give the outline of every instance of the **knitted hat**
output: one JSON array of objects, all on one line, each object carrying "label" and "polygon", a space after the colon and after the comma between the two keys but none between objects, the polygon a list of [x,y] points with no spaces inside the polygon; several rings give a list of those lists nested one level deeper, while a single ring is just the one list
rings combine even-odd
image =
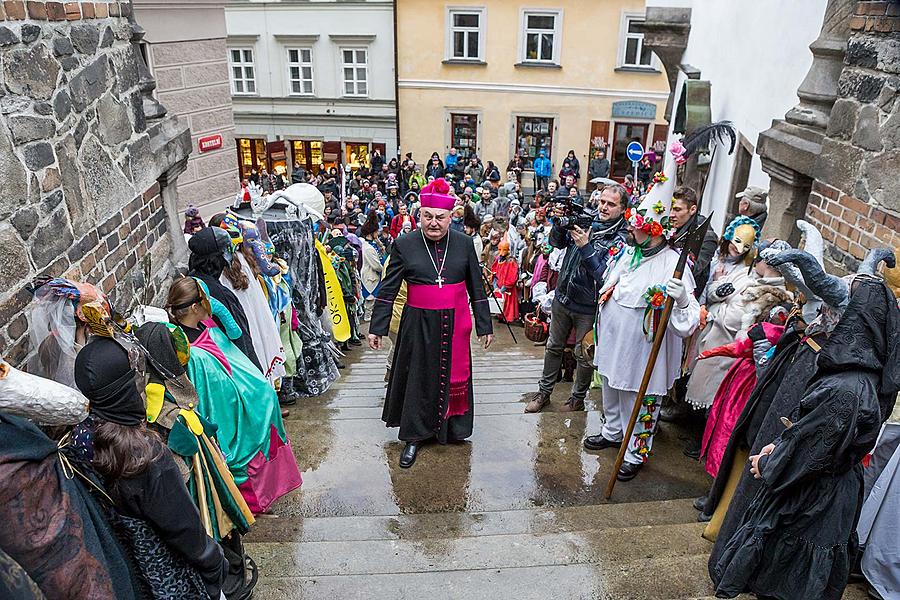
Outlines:
[{"label": "knitted hat", "polygon": [[444,178],[439,178],[425,186],[420,192],[419,196],[421,203],[421,208],[430,208],[450,211],[453,208],[455,200],[449,193],[449,185]]}]

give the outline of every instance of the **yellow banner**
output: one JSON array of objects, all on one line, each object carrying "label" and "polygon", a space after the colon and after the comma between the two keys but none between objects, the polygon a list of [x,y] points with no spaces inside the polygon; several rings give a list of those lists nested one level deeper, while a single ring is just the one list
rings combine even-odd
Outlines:
[{"label": "yellow banner", "polygon": [[328,305],[333,327],[332,331],[334,339],[339,342],[344,342],[350,338],[351,332],[349,320],[343,298],[343,294],[336,273],[324,247],[319,240],[315,240],[315,245],[320,257],[323,267]]}]

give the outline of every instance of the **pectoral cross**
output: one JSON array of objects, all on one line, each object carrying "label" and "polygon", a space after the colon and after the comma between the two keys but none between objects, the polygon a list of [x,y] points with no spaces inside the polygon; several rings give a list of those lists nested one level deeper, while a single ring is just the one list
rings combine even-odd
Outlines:
[{"label": "pectoral cross", "polygon": [[442,290],[443,282],[445,281],[443,277],[439,275],[436,279],[435,281]]}]

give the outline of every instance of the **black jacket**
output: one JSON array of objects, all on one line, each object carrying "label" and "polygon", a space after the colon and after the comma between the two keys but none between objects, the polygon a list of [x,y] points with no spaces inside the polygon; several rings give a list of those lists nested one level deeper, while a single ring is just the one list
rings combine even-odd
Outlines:
[{"label": "black jacket", "polygon": [[119,480],[114,495],[117,509],[129,516],[146,520],[165,543],[180,554],[201,576],[211,597],[218,598],[226,574],[227,566],[222,550],[216,542],[206,534],[197,508],[188,492],[177,466],[169,452],[165,451],[146,471],[132,478]]},{"label": "black jacket", "polygon": [[561,269],[555,292],[555,300],[574,312],[585,314],[592,314],[597,310],[598,294],[606,269],[610,247],[625,242],[627,222],[621,217],[616,223],[601,223],[599,227],[595,225],[590,237],[590,242],[581,248],[576,247],[566,230],[556,225],[551,229],[549,239],[551,245],[557,248],[568,248]]}]

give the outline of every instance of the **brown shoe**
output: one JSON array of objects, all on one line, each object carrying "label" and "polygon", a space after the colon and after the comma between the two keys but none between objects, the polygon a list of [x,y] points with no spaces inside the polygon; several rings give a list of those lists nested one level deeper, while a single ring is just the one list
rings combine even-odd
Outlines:
[{"label": "brown shoe", "polygon": [[542,411],[550,402],[550,395],[543,392],[535,392],[525,408],[525,413],[537,413]]},{"label": "brown shoe", "polygon": [[282,418],[289,416],[290,412],[289,410],[285,408],[281,408],[280,410]]},{"label": "brown shoe", "polygon": [[576,400],[571,398],[561,407],[559,412],[566,412],[585,411],[585,405],[584,400]]}]

